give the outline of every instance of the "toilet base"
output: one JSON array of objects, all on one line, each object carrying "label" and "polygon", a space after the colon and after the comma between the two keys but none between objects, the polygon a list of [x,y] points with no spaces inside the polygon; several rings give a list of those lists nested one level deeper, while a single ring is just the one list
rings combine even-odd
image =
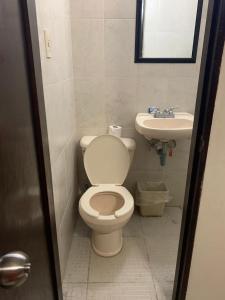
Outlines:
[{"label": "toilet base", "polygon": [[106,257],[114,256],[116,255],[121,251],[123,242],[122,237],[122,230],[120,229],[108,234],[104,234],[93,231],[92,232],[92,245],[93,249],[98,255]]}]

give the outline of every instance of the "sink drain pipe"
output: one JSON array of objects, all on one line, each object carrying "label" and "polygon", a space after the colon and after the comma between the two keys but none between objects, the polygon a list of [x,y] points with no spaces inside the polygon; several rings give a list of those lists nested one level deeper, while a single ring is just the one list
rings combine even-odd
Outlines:
[{"label": "sink drain pipe", "polygon": [[152,140],[149,140],[150,147],[154,149],[159,156],[160,160],[160,164],[161,166],[165,166],[166,165],[167,155],[169,154],[170,158],[171,156],[172,158],[173,150],[176,146],[176,142],[175,140],[163,141],[155,139],[150,139]]}]

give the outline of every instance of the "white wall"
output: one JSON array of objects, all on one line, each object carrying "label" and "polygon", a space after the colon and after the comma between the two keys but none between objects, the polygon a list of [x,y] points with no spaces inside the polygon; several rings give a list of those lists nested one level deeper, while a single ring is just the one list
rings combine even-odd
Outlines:
[{"label": "white wall", "polygon": [[224,282],[225,274],[225,206],[224,189],[225,167],[225,157],[224,153],[225,139],[225,134],[224,132],[225,124],[225,52],[223,58],[214,114],[208,154],[204,178],[202,194],[193,253],[190,275],[186,300],[221,300],[225,299],[225,286]]},{"label": "white wall", "polygon": [[[135,137],[137,144],[137,149],[132,168],[126,182],[126,186],[133,190],[135,181],[144,178],[152,180],[164,180],[168,185],[173,197],[172,205],[182,205],[184,193],[190,141],[178,142],[174,157],[169,159],[166,168],[160,167],[158,156],[153,151],[149,153],[149,148],[144,138],[137,134],[134,128],[135,117],[138,112],[146,112],[149,105],[156,105],[162,108],[168,106],[178,106],[180,111],[194,113],[203,36],[203,31],[206,15],[206,0],[204,7],[197,62],[196,64],[134,64],[136,0],[72,0],[72,29],[75,82],[77,113],[77,124],[80,136],[85,135],[97,135],[105,133],[108,125],[115,123],[124,126],[123,136],[128,137]],[[79,174],[81,185],[87,182],[81,165]]]},{"label": "white wall", "polygon": [[[53,188],[56,218],[57,232],[61,269],[62,276],[63,275],[74,228],[75,216],[75,201],[77,193],[76,173],[76,150],[77,138],[74,87],[71,30],[70,0],[36,0],[37,8],[38,26],[41,55],[41,59],[43,80],[46,111],[47,124],[50,152],[53,183]],[[44,37],[43,32],[44,28],[49,31],[52,42],[52,59],[47,59],[45,55]]]}]

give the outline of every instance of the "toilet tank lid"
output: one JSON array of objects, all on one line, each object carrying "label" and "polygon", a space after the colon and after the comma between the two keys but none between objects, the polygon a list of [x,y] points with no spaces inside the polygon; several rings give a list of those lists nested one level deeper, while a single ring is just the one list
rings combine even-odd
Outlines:
[{"label": "toilet tank lid", "polygon": [[[134,151],[136,148],[136,143],[134,139],[130,138],[121,138],[121,139],[126,147],[129,151]],[[80,145],[82,149],[86,149],[88,146],[97,136],[83,136],[80,141]]]}]

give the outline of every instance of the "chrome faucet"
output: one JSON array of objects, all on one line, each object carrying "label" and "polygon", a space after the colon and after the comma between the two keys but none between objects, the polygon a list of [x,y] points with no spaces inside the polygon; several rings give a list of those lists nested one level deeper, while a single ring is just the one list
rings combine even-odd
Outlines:
[{"label": "chrome faucet", "polygon": [[163,114],[164,118],[175,118],[174,109],[177,109],[174,107],[171,107],[164,109]]},{"label": "chrome faucet", "polygon": [[150,107],[148,110],[149,113],[154,115],[154,118],[175,118],[174,109],[176,109],[175,107],[171,107],[167,108],[162,111],[161,112],[160,108],[154,107]]}]

